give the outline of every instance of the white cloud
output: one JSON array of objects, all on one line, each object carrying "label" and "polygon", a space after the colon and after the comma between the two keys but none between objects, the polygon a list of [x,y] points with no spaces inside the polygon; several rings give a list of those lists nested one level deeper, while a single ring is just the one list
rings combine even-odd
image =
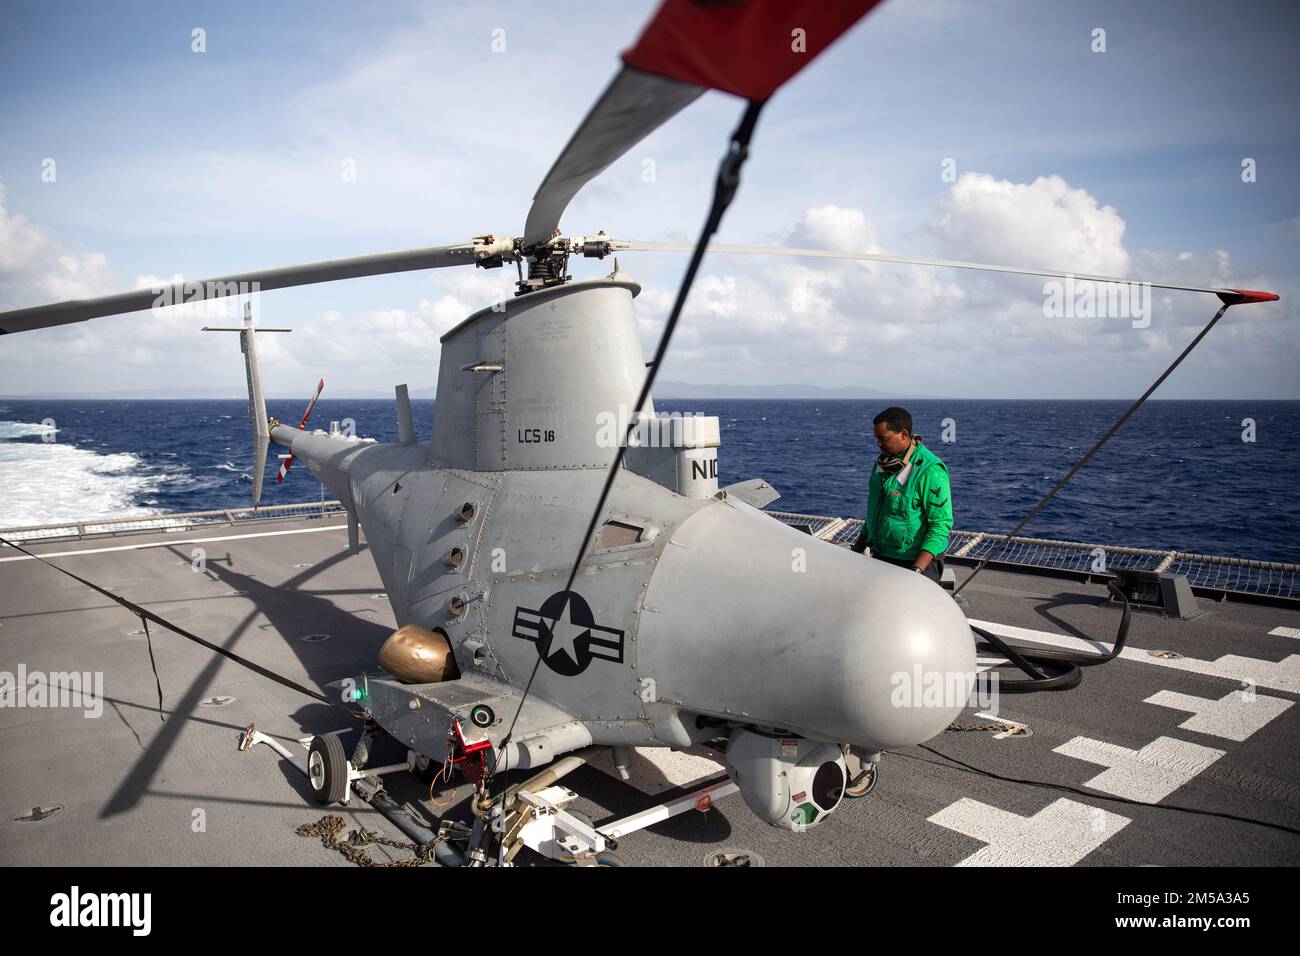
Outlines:
[{"label": "white cloud", "polygon": [[99,252],[79,253],[71,251],[47,228],[30,222],[22,215],[10,213],[6,207],[4,182],[0,179],[0,307],[11,308],[103,294],[111,290],[112,276],[105,256]]},{"label": "white cloud", "polygon": [[[1122,394],[1157,373],[1191,338],[1191,328],[1207,322],[1219,302],[1187,293],[1153,293],[1151,326],[1135,328],[1132,315],[1049,319],[1044,313],[1044,280],[974,272],[834,261],[743,258],[715,258],[694,289],[665,376],[695,381],[795,382],[863,385],[937,394],[1034,394],[1047,382],[1055,394]],[[1269,276],[1239,276],[1228,253],[1130,251],[1124,246],[1125,222],[1117,210],[1055,175],[1017,184],[980,173],[966,173],[940,198],[922,234],[937,257],[1150,278],[1203,286],[1273,288]],[[824,206],[807,210],[789,230],[786,245],[877,251],[874,226],[861,210]],[[1223,345],[1237,357],[1266,363],[1270,351],[1284,347],[1285,322],[1263,321],[1259,312],[1244,315],[1215,334],[1220,348],[1204,347],[1210,365],[1227,363]],[[641,302],[658,320],[671,298],[664,296]]]},{"label": "white cloud", "polygon": [[926,231],[940,257],[1073,270],[1087,273],[1125,276],[1131,262],[1123,244],[1126,224],[1114,207],[1101,204],[1084,189],[1071,187],[1059,176],[1040,177],[1028,184],[996,179],[989,174],[970,172],[961,175],[938,204],[938,215],[927,224]]},{"label": "white cloud", "polygon": [[476,270],[452,270],[440,283],[446,292],[436,299],[421,299],[414,308],[379,309],[352,317],[334,309],[302,327],[304,342],[294,349],[310,362],[327,364],[342,381],[393,382],[408,380],[416,386],[432,385],[436,379],[441,336],[476,311],[513,294],[509,279]]},{"label": "white cloud", "polygon": [[[718,256],[705,260],[663,376],[700,382],[851,384],[938,394],[1111,394],[1132,391],[1138,379],[1148,379],[1188,341],[1214,305],[1187,293],[1155,293],[1151,327],[1135,329],[1127,318],[1045,318],[1042,280],[850,261]],[[1274,288],[1270,276],[1239,274],[1228,251],[1129,250],[1124,246],[1125,222],[1117,210],[1055,175],[1020,184],[968,172],[939,197],[919,236],[934,254],[946,258],[1066,268],[1215,286]],[[378,307],[328,307],[303,313],[276,302],[267,325],[293,325],[297,334],[259,338],[269,391],[280,394],[323,374],[335,389],[378,388],[403,380],[418,388],[435,382],[441,335],[475,311],[512,292],[513,270],[448,269],[429,272],[418,297],[408,291]],[[202,323],[236,324],[243,303],[228,300],[64,327],[0,339],[0,365],[13,392],[78,387],[124,389],[149,387],[219,385],[242,391],[242,366],[232,336],[196,334]],[[104,256],[71,254],[52,232],[0,207],[0,286],[12,301],[44,301],[116,291]],[[1286,322],[1258,321],[1279,312],[1235,310],[1203,351],[1208,366],[1239,375],[1230,365],[1266,364],[1288,348]],[[862,209],[826,204],[806,209],[777,239],[782,245],[881,252],[876,226]],[[636,305],[647,353],[654,347],[675,290],[648,280]],[[136,288],[155,287],[181,278],[138,275]]]},{"label": "white cloud", "polygon": [[[147,391],[170,387],[224,387],[236,394],[243,390],[242,362],[233,334],[200,334],[202,325],[239,325],[246,297],[234,297],[85,322],[0,338],[0,359],[4,390],[16,393],[91,389]],[[403,379],[421,387],[436,381],[440,336],[471,313],[513,292],[508,271],[458,270],[434,271],[428,284],[443,294],[419,300],[414,308],[385,308],[345,313],[337,309],[292,321],[296,335],[259,335],[259,351],[269,393],[292,391],[293,374],[324,374],[343,387],[372,388]],[[0,186],[0,308],[110,294],[122,288],[104,255],[71,253],[51,230],[6,211]],[[153,289],[185,281],[186,276],[137,275],[132,286],[137,289]],[[264,296],[252,297],[255,321],[280,327],[281,301],[271,306],[274,319],[262,322]]]},{"label": "white cloud", "polygon": [[806,210],[789,234],[787,241],[790,246],[831,250],[879,253],[885,251],[877,245],[875,228],[862,210],[846,208],[833,205],[824,205]]},{"label": "white cloud", "polygon": [[[197,335],[202,320],[238,318],[243,300],[227,299],[68,325],[0,338],[0,367],[5,368],[5,385],[17,392],[93,388],[115,379],[118,387],[147,389],[169,384],[169,376],[179,374],[188,384],[213,384],[211,368],[229,355],[230,344],[213,341],[217,336]],[[0,185],[0,309],[92,297],[123,291],[107,257],[99,253],[77,254],[69,251],[52,230],[10,213],[3,207],[3,191]],[[154,288],[183,279],[178,275],[166,279],[155,276],[137,276],[133,288]],[[271,341],[265,349],[274,360],[279,348]]]}]

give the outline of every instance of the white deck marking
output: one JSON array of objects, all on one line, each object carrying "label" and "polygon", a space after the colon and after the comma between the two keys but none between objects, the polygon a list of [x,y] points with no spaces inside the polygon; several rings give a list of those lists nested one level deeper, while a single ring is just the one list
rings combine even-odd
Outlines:
[{"label": "white deck marking", "polygon": [[1099,791],[1145,803],[1156,803],[1192,779],[1222,756],[1226,752],[1167,737],[1160,737],[1137,752],[1115,744],[1080,736],[1054,748],[1055,752],[1109,768],[1083,784]]},{"label": "white deck marking", "polygon": [[[661,747],[640,747],[634,749],[630,769],[631,776],[627,783],[645,794],[652,796],[679,787],[689,790],[691,785],[726,772],[723,763],[706,748],[694,747],[684,751],[674,751]],[[590,765],[616,779],[620,779],[613,766],[611,750],[604,748],[589,760]]]},{"label": "white deck marking", "polygon": [[[347,524],[300,529],[296,529],[196,538],[167,540],[112,547],[52,552],[40,554],[40,558],[50,558],[135,550],[173,546],[182,544],[203,543],[286,535],[311,533],[336,530],[346,530]],[[0,563],[9,562],[35,560],[33,556],[25,555],[0,558]],[[23,547],[29,547],[25,542]]]},{"label": "white deck marking", "polygon": [[1212,700],[1166,690],[1162,690],[1146,699],[1147,703],[1188,712],[1194,715],[1180,724],[1180,728],[1237,741],[1243,741],[1292,706],[1292,702],[1284,699],[1236,690],[1217,700]]},{"label": "white deck marking", "polygon": [[1300,628],[1287,627],[1283,626],[1278,626],[1268,632],[1271,635],[1283,636],[1293,638],[1300,638]]},{"label": "white deck marking", "polygon": [[[1119,656],[1123,659],[1240,682],[1247,681],[1261,687],[1300,693],[1300,655],[1293,654],[1278,662],[1227,654],[1211,662],[1188,657],[1169,659],[1153,657],[1143,649],[1126,647]],[[1109,652],[1113,645],[1097,641],[1087,640],[1068,635],[976,620],[970,620],[971,625],[981,627],[999,636],[1084,652],[1098,653]]]},{"label": "white deck marking", "polygon": [[974,619],[969,619],[970,626],[982,628],[1002,637],[1029,641],[1077,651],[1099,653],[1108,652],[1112,645],[1101,641],[1079,638],[1069,635]]},{"label": "white deck marking", "polygon": [[956,866],[1073,866],[1126,826],[1131,819],[1062,797],[1029,818],[966,798],[962,798],[930,817],[928,821],[989,844],[961,861]]},{"label": "white deck marking", "polygon": [[1300,655],[1291,654],[1280,662],[1275,662],[1236,655],[1225,655],[1213,661],[1204,661],[1192,658],[1183,658],[1172,660],[1151,657],[1145,651],[1125,648],[1120,656],[1127,660],[1141,660],[1174,669],[1228,679],[1238,682],[1249,682],[1258,686],[1295,693],[1300,691]]}]

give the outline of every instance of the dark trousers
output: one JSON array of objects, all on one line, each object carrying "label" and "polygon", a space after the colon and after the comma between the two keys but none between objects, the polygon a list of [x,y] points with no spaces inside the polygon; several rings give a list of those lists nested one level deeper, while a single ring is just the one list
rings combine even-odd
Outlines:
[{"label": "dark trousers", "polygon": [[[936,582],[940,582],[944,567],[942,557],[936,555],[922,573]],[[910,569],[914,566],[912,561],[884,557],[873,552],[871,558],[898,566]]]}]

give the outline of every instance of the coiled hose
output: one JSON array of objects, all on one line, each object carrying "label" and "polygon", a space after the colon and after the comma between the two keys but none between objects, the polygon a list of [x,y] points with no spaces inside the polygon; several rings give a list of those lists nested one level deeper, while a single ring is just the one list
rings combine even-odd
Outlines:
[{"label": "coiled hose", "polygon": [[1118,656],[1126,644],[1131,618],[1131,606],[1128,598],[1112,580],[1108,585],[1109,591],[1123,603],[1123,610],[1114,645],[1110,652],[1103,654],[1082,654],[1066,650],[1010,645],[984,629],[972,626],[971,630],[980,638],[977,649],[982,645],[992,648],[1029,676],[1024,679],[1000,682],[998,688],[1001,693],[1020,693],[1070,689],[1080,685],[1083,676],[1081,668],[1106,663]]}]

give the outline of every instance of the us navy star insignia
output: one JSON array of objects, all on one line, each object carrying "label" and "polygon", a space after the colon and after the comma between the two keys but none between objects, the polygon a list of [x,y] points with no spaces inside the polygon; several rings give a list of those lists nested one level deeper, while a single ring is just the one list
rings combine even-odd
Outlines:
[{"label": "us navy star insignia", "polygon": [[575,676],[585,671],[594,658],[621,664],[623,658],[624,630],[598,625],[587,601],[575,591],[560,591],[547,598],[539,609],[516,607],[512,636],[534,642],[543,661],[550,670],[565,676]]}]

